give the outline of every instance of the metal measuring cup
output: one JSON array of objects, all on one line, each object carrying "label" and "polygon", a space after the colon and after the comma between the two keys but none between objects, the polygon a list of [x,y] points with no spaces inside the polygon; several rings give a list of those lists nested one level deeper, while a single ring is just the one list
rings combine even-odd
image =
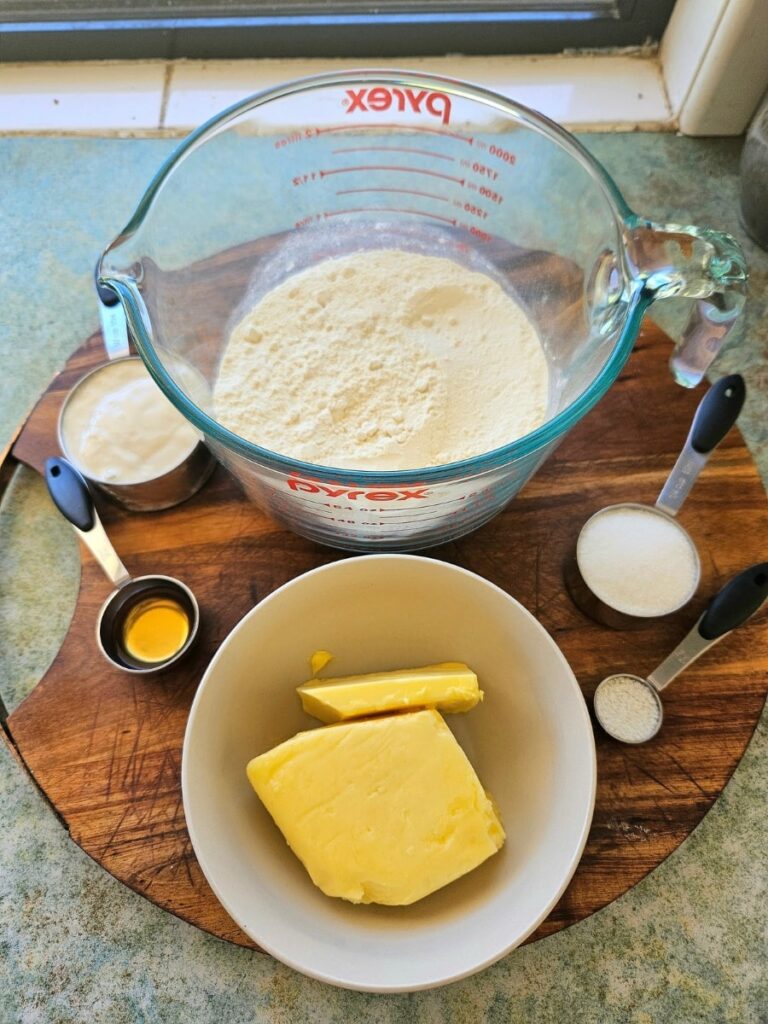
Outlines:
[{"label": "metal measuring cup", "polygon": [[[609,735],[621,742],[636,744],[646,742],[657,734],[663,721],[663,705],[659,695],[679,674],[716,643],[754,615],[768,598],[768,561],[753,566],[734,577],[719,591],[692,629],[665,660],[646,678],[627,673],[614,674],[603,679],[595,691],[593,704],[598,722]],[[654,705],[656,716],[649,714],[647,725],[643,720],[643,713]]]},{"label": "metal measuring cup", "polygon": [[[700,581],[701,567],[695,543],[686,530],[675,518],[699,475],[714,450],[737,420],[746,396],[746,388],[742,376],[735,374],[723,378],[709,389],[698,406],[685,444],[654,505],[628,502],[608,506],[596,512],[582,526],[575,547],[565,565],[564,576],[566,586],[575,604],[592,619],[613,628],[635,628],[645,623],[674,613],[687,604],[696,592]],[[628,511],[640,512],[645,515],[658,517],[677,534],[680,541],[690,554],[691,570],[691,585],[674,606],[666,607],[663,611],[644,614],[611,604],[611,598],[595,579],[585,556],[585,537],[598,521],[605,525],[608,518]],[[631,576],[631,570],[619,560],[611,570],[617,578]]]},{"label": "metal measuring cup", "polygon": [[[101,522],[85,479],[65,458],[51,457],[45,462],[45,481],[54,504],[73,527],[77,535],[89,549],[107,577],[116,588],[107,598],[101,608],[96,624],[96,641],[100,651],[113,666],[133,674],[148,674],[166,669],[184,656],[196,641],[199,625],[199,607],[191,590],[179,580],[163,575],[131,576],[112,545]],[[122,634],[127,616],[138,604],[152,598],[166,598],[177,604],[188,619],[188,634],[182,646],[171,656],[161,661],[146,662],[138,659],[127,650]]]},{"label": "metal measuring cup", "polygon": [[[185,456],[175,465],[158,476],[149,479],[126,483],[120,480],[105,480],[93,475],[87,476],[91,483],[114,499],[119,504],[132,511],[158,511],[174,506],[190,498],[206,483],[216,466],[216,459],[200,438]],[[143,365],[142,357],[126,354],[101,364],[87,373],[72,387],[61,408],[58,419],[57,432],[59,446],[64,455],[76,462],[68,443],[66,426],[68,410],[81,389],[88,387],[96,376],[112,373],[115,366],[127,362]]]}]

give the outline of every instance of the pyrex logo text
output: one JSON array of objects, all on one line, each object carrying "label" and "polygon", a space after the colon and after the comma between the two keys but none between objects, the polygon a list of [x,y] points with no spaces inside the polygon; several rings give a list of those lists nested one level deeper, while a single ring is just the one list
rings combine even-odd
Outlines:
[{"label": "pyrex logo text", "polygon": [[449,124],[451,113],[451,98],[443,93],[424,90],[415,91],[409,88],[389,88],[379,86],[372,88],[346,89],[347,115],[357,111],[363,112],[372,111],[386,111],[393,107],[401,112],[411,110],[416,113],[422,113],[422,105],[426,112],[441,119],[443,124]]},{"label": "pyrex logo text", "polygon": [[291,473],[287,481],[288,488],[293,491],[311,494],[318,494],[339,500],[354,501],[361,498],[368,501],[376,503],[394,501],[405,501],[411,499],[424,499],[428,497],[427,488],[423,486],[397,486],[389,488],[378,485],[371,485],[361,488],[350,488],[341,484],[325,483],[313,478],[304,478],[295,473]]}]

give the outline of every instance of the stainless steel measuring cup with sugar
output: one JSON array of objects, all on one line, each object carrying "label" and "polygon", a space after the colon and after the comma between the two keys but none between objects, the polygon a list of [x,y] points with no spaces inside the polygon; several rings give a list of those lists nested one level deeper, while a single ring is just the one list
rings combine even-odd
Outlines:
[{"label": "stainless steel measuring cup with sugar", "polygon": [[192,591],[178,579],[163,575],[131,576],[112,545],[101,522],[85,479],[65,458],[53,457],[45,462],[45,481],[54,504],[69,522],[115,588],[102,605],[96,624],[96,643],[103,656],[115,667],[133,674],[146,674],[160,671],[174,664],[188,652],[197,638],[200,617],[198,604]]},{"label": "stainless steel measuring cup with sugar", "polygon": [[593,702],[596,716],[603,729],[614,738],[625,743],[643,743],[654,737],[662,726],[663,705],[659,694],[684,670],[706,651],[754,615],[768,598],[768,562],[753,566],[734,577],[719,591],[692,629],[664,661],[645,678],[627,673],[614,674],[603,679],[596,689]]},{"label": "stainless steel measuring cup with sugar", "polygon": [[[738,316],[745,298],[746,268],[740,248],[730,236],[705,228],[654,223],[630,210],[610,176],[578,140],[548,119],[503,96],[461,81],[407,71],[365,70],[325,74],[286,83],[246,99],[213,118],[184,141],[151,181],[132,218],[101,256],[98,283],[119,295],[137,348],[164,393],[203,434],[214,453],[241,481],[247,494],[270,515],[312,540],[352,550],[413,550],[455,539],[488,521],[510,501],[568,432],[611,387],[632,349],[643,315],[655,300],[687,295],[694,302],[691,319],[671,358],[672,373],[685,386],[698,384]],[[502,281],[527,312],[549,361],[553,386],[545,421],[519,439],[454,463],[415,469],[360,470],[303,462],[240,437],[225,426],[213,403],[195,398],[179,371],[193,368],[213,391],[224,348],[238,317],[266,289],[323,260],[380,247],[447,257]],[[324,397],[306,380],[294,412]]]},{"label": "stainless steel measuring cup with sugar", "polygon": [[685,444],[654,505],[629,502],[607,506],[592,515],[581,529],[575,547],[565,567],[565,581],[570,595],[579,608],[595,620],[615,628],[631,628],[679,610],[694,596],[700,580],[700,561],[694,541],[676,517],[693,485],[714,450],[735,423],[745,400],[746,390],[743,377],[734,374],[723,378],[709,389],[698,406]]}]

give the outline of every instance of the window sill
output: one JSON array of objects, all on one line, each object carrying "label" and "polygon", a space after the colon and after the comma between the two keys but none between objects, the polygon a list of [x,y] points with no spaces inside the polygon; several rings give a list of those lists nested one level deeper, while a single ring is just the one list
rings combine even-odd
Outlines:
[{"label": "window sill", "polygon": [[[15,64],[0,67],[0,134],[82,134],[137,136],[180,136],[241,98],[287,80],[332,69],[379,66],[371,60],[282,60]],[[402,58],[385,64],[466,79],[508,96],[569,127],[581,130],[671,130],[675,127],[657,58],[643,54],[601,55],[580,54],[559,56]]]}]

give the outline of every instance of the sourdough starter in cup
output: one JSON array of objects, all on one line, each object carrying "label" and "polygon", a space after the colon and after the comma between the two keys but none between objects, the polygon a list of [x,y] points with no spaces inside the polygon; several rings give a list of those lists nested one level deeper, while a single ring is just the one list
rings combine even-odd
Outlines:
[{"label": "sourdough starter in cup", "polygon": [[62,442],[68,457],[85,476],[104,483],[133,484],[156,479],[179,465],[192,451],[198,442],[197,432],[164,396],[139,358],[128,358],[105,364],[86,378],[73,390],[64,410],[61,425]]},{"label": "sourdough starter in cup", "polygon": [[542,424],[548,412],[549,367],[536,331],[518,303],[494,278],[448,259],[395,249],[375,249],[323,261],[288,278],[265,294],[234,328],[222,358],[214,394],[215,415],[223,425],[244,438],[280,454],[316,464],[346,468],[404,470],[445,464],[485,453],[520,438]]}]

